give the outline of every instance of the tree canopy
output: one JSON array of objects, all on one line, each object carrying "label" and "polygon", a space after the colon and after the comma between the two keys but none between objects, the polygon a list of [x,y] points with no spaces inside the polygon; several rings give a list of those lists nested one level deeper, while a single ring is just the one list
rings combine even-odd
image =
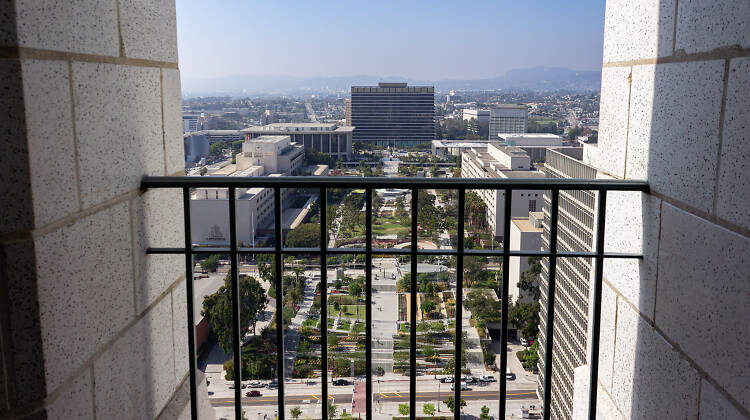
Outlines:
[{"label": "tree canopy", "polygon": [[298,226],[287,234],[286,241],[286,245],[289,247],[296,247],[305,248],[318,247],[320,243],[320,225],[313,223],[303,223]]},{"label": "tree canopy", "polygon": [[[225,278],[224,285],[219,288],[216,293],[208,296],[204,299],[202,314],[207,317],[209,323],[216,334],[220,345],[225,352],[230,351],[232,344],[232,319],[231,272]],[[260,315],[268,302],[264,289],[255,278],[248,276],[240,276],[239,281],[240,327],[240,335],[244,337],[251,325],[254,329]]]}]

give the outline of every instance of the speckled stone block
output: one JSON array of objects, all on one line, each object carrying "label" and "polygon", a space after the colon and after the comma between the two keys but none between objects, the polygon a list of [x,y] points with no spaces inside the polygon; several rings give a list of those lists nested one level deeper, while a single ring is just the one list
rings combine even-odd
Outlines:
[{"label": "speckled stone block", "polygon": [[750,4],[745,0],[680,0],[678,6],[676,32],[675,50],[686,53],[709,52],[722,47],[740,46],[746,48],[750,47]]},{"label": "speckled stone block", "polygon": [[724,60],[637,66],[633,67],[633,76],[630,111],[630,127],[626,168],[626,177],[630,179],[647,179],[652,190],[674,198],[696,208],[708,212],[712,209],[718,142],[718,132],[723,86]]},{"label": "speckled stone block", "polygon": [[19,60],[0,60],[0,89],[3,93],[3,97],[0,103],[0,124],[3,129],[4,135],[0,137],[0,177],[3,181],[0,185],[0,195],[3,199],[3,204],[0,208],[0,233],[17,232],[33,228],[33,209],[31,197],[31,188],[28,151],[26,136],[25,114],[21,65]]},{"label": "speckled stone block", "polygon": [[146,255],[146,249],[150,247],[184,247],[184,230],[182,206],[182,194],[180,189],[154,189],[147,192],[133,200],[134,209],[134,215],[133,219],[136,243],[135,253],[136,259],[136,306],[139,314],[159,296],[185,272],[184,255]]},{"label": "speckled stone block", "polygon": [[707,380],[703,379],[701,385],[700,415],[699,420],[746,420],[747,418],[738,411],[736,407],[731,404],[724,395],[723,395]]},{"label": "speckled stone block", "polygon": [[34,244],[30,239],[6,244],[0,247],[0,263],[4,271],[3,286],[4,290],[0,295],[0,306],[5,314],[7,310],[8,318],[3,320],[3,326],[10,329],[4,332],[3,357],[8,370],[9,377],[7,395],[10,406],[15,408],[29,404],[46,396],[44,369],[44,355],[39,351],[42,338],[39,320],[39,300],[35,281],[36,275]]},{"label": "speckled stone block", "polygon": [[126,57],[169,62],[178,62],[175,4],[173,0],[156,1],[140,0],[121,0],[119,4],[120,8],[120,24]]},{"label": "speckled stone block", "polygon": [[635,420],[640,419],[698,419],[698,387],[700,379],[698,374],[678,352],[627,304],[620,302],[618,306],[613,385],[612,394],[616,404],[627,418]]},{"label": "speckled stone block", "polygon": [[608,0],[606,4],[604,29],[603,56],[604,63],[622,61],[626,61],[667,56],[672,54],[674,23],[675,0],[654,1],[650,0]]},{"label": "speckled stone block", "polygon": [[[75,159],[68,64],[62,61],[23,60],[22,64],[27,127],[27,137],[30,163],[35,225],[42,226],[79,210],[76,181]],[[54,150],[54,157],[50,156],[50,150]]]},{"label": "speckled stone block", "polygon": [[0,46],[13,46],[17,45],[16,19],[15,6],[15,2],[12,0],[0,0]]},{"label": "speckled stone block", "polygon": [[598,379],[609,388],[612,382],[614,366],[613,365],[615,348],[616,326],[617,297],[614,291],[608,285],[604,284],[602,290],[602,302],[600,332],[599,362]]},{"label": "speckled stone block", "polygon": [[[188,329],[186,285],[184,279],[172,290],[172,317],[174,342],[175,376],[176,383],[179,383],[189,371],[188,348]],[[202,308],[196,307],[194,312],[199,314]]]},{"label": "speckled stone block", "polygon": [[600,119],[598,141],[598,168],[622,179],[624,174],[628,126],[628,103],[630,92],[630,85],[629,81],[630,67],[602,68],[602,81],[600,107]]},{"label": "speckled stone block", "polygon": [[[574,379],[572,420],[587,420],[589,411],[588,402],[589,404],[589,365],[582,365],[574,368]],[[597,414],[596,419],[617,420],[625,420],[610,397],[600,382],[597,389],[597,405],[596,410]]]},{"label": "speckled stone block", "polygon": [[750,305],[750,272],[747,268],[750,264],[750,239],[727,230],[665,203],[662,212],[662,231],[659,256],[658,285],[655,322],[657,326],[683,349],[687,355],[746,407],[750,407],[750,367],[748,351],[750,347],[750,323],[747,318]]},{"label": "speckled stone block", "polygon": [[93,407],[93,393],[90,369],[86,369],[80,374],[67,386],[63,390],[61,394],[57,396],[56,400],[46,407],[47,420],[91,419],[94,418]]},{"label": "speckled stone block", "polygon": [[18,44],[23,47],[79,53],[113,56],[119,56],[119,43],[116,0],[71,0],[62,2],[54,0],[16,0]]},{"label": "speckled stone block", "polygon": [[130,223],[128,203],[124,202],[89,216],[36,239],[37,277],[46,378],[49,391],[53,390],[104,344],[116,335],[134,317],[133,286]]},{"label": "speckled stone block", "polygon": [[139,188],[142,175],[162,175],[164,171],[164,162],[159,69],[118,65],[75,62],[73,66],[74,96],[76,111],[76,126],[80,172],[80,181],[83,205],[87,207],[107,200],[119,194]]},{"label": "speckled stone block", "polygon": [[717,216],[750,230],[750,164],[750,94],[750,58],[738,58],[732,60],[730,65],[725,108],[720,171],[718,183]]},{"label": "speckled stone block", "polygon": [[653,317],[656,292],[656,278],[658,254],[659,222],[661,207],[661,200],[652,195],[636,192],[610,191],[607,195],[607,206],[605,226],[605,252],[642,254],[644,259],[609,259],[604,262],[603,277],[627,300],[650,319]]},{"label": "speckled stone block", "polygon": [[162,83],[164,107],[164,136],[166,155],[167,176],[184,170],[185,166],[185,158],[184,141],[182,119],[182,101],[179,69],[162,69]]},{"label": "speckled stone block", "polygon": [[150,419],[156,417],[171,397],[175,389],[171,312],[171,299],[167,296],[150,309],[145,315],[94,362],[96,417],[105,419],[114,418]]}]

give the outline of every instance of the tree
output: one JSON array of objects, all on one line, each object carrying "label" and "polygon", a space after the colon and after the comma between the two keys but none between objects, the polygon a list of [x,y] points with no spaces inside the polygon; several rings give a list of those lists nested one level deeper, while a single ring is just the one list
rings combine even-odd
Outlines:
[{"label": "tree", "polygon": [[[448,399],[443,401],[452,413],[454,410],[454,397],[449,395]],[[468,405],[462,396],[461,400],[460,407],[465,407]]]},{"label": "tree", "polygon": [[[232,344],[232,312],[231,273],[228,273],[225,279],[224,285],[219,288],[216,293],[208,296],[204,299],[202,314],[207,317],[209,323],[216,334],[220,345],[225,352],[230,351]],[[260,283],[254,278],[249,276],[242,276],[239,280],[240,328],[240,336],[244,336],[252,325],[254,333],[256,324],[268,301],[264,290]]]},{"label": "tree", "polygon": [[225,146],[225,144],[221,142],[215,142],[210,145],[209,150],[209,154],[213,156],[217,156],[221,155]]},{"label": "tree", "polygon": [[300,407],[296,406],[290,410],[290,414],[292,418],[293,418],[296,420],[299,418],[302,413],[300,409]]},{"label": "tree", "polygon": [[408,416],[410,412],[410,405],[407,403],[402,403],[404,404],[399,404],[399,405],[398,409],[400,414],[403,416]]},{"label": "tree", "polygon": [[204,176],[207,172],[207,168],[204,166],[201,167],[199,172],[200,176]]},{"label": "tree", "polygon": [[489,407],[483,405],[481,409],[480,420],[488,420],[490,419],[489,412]]},{"label": "tree", "polygon": [[337,406],[328,401],[328,419],[331,420],[335,419],[337,410]]},{"label": "tree", "polygon": [[529,268],[522,273],[521,274],[520,279],[517,285],[520,289],[529,293],[530,293],[534,300],[538,301],[541,295],[541,294],[537,280],[541,272],[541,257],[528,257]]},{"label": "tree", "polygon": [[286,239],[286,243],[288,247],[306,248],[317,247],[320,243],[320,227],[318,224],[310,223],[303,223],[288,233]]},{"label": "tree", "polygon": [[201,263],[201,268],[206,271],[215,272],[216,272],[217,268],[218,268],[220,255],[216,254],[212,254],[203,261]]},{"label": "tree", "polygon": [[429,403],[425,403],[423,406],[423,413],[429,416],[434,416],[435,412],[435,408],[434,404]]},{"label": "tree", "polygon": [[362,289],[361,285],[358,282],[354,281],[350,283],[348,287],[349,295],[354,297],[358,297],[361,293]]},{"label": "tree", "polygon": [[423,315],[428,314],[432,312],[436,309],[436,305],[434,301],[430,300],[423,300],[422,305],[421,303],[421,308]]}]

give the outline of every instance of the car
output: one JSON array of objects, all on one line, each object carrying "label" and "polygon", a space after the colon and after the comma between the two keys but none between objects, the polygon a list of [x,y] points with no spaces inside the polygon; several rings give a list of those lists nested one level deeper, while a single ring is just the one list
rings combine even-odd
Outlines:
[{"label": "car", "polygon": [[348,380],[342,379],[337,379],[332,382],[332,384],[335,386],[345,386],[350,384]]},{"label": "car", "polygon": [[[468,388],[467,384],[465,382],[461,382],[460,387],[461,390],[467,390]],[[451,384],[450,389],[453,390],[455,389],[455,384]]]},{"label": "car", "polygon": [[277,380],[273,380],[269,382],[267,386],[268,386],[269,389],[278,387],[278,382]]},{"label": "car", "polygon": [[258,397],[263,395],[257,390],[252,390],[247,392],[246,392],[245,396],[248,397]]},{"label": "car", "polygon": [[477,382],[477,379],[472,376],[467,376],[463,378],[463,382],[464,381],[467,383],[473,383]]},{"label": "car", "polygon": [[491,375],[487,375],[479,378],[479,381],[482,382],[494,382],[495,380],[495,378]]},{"label": "car", "polygon": [[251,381],[248,386],[251,388],[262,388],[264,385],[259,381]]},{"label": "car", "polygon": [[449,376],[448,377],[444,377],[440,378],[440,382],[443,383],[452,383],[454,382],[454,378]]},{"label": "car", "polygon": [[506,379],[511,380],[515,379],[515,374],[510,371],[510,368],[507,368],[506,371]]},{"label": "car", "polygon": [[521,345],[525,346],[529,346],[529,342],[526,338],[522,337],[521,337],[520,341]]}]

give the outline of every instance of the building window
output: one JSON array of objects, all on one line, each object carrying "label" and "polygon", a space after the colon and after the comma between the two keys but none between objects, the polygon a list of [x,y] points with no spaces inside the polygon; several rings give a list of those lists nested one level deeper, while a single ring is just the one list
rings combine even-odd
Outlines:
[{"label": "building window", "polygon": [[529,203],[529,212],[536,212],[536,201],[534,200],[530,200]]}]

